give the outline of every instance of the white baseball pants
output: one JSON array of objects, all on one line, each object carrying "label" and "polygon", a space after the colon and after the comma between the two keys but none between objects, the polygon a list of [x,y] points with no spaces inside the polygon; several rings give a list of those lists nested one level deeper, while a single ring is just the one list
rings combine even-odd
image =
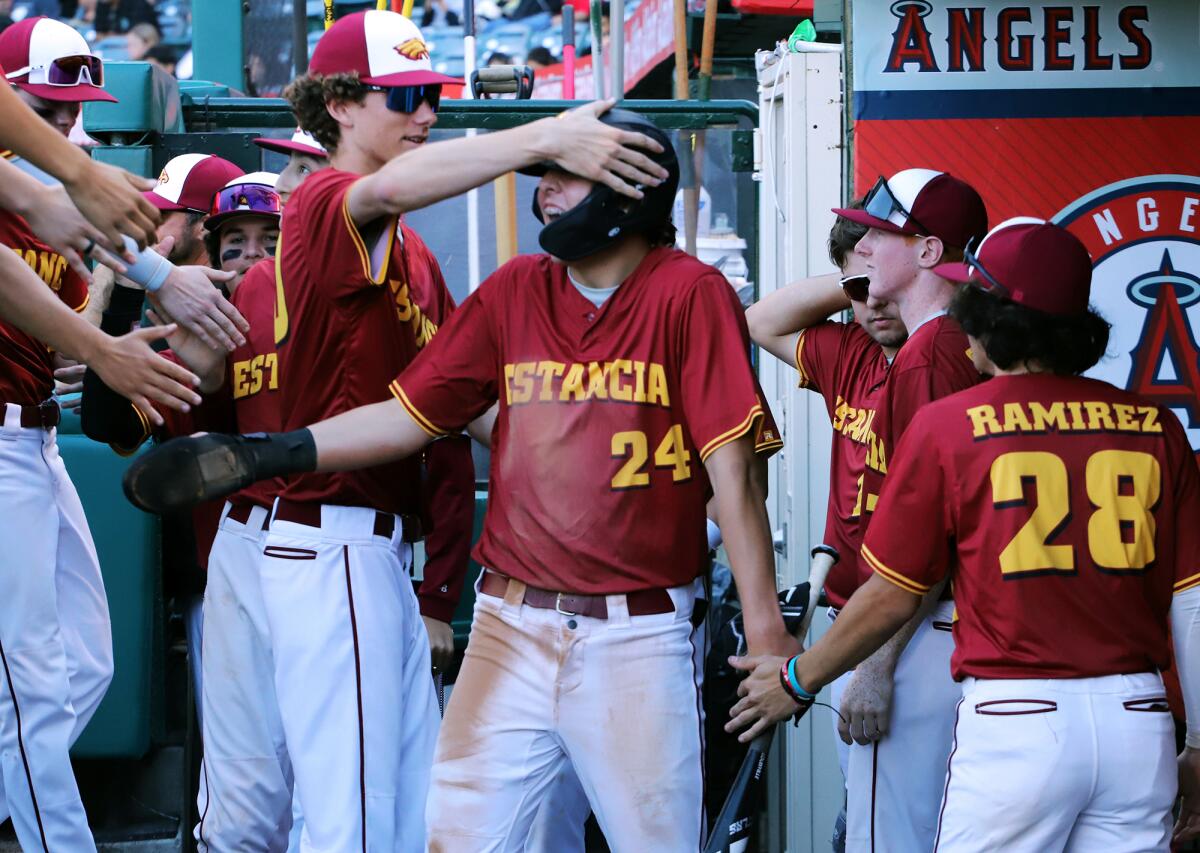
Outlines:
[{"label": "white baseball pants", "polygon": [[[322,506],[320,528],[274,519],[252,562],[246,562],[250,550],[230,541],[227,518],[213,548],[205,611],[205,742],[210,804],[201,831],[207,849],[218,851],[286,850],[292,807],[289,762],[304,823],[298,849],[304,853],[345,853],[349,851],[422,851],[425,847],[423,812],[438,722],[427,638],[408,571],[411,555],[398,517],[390,538],[375,535],[376,512],[365,508]],[[242,538],[248,542],[256,528],[252,517]]]},{"label": "white baseball pants", "polygon": [[613,853],[698,850],[704,834],[701,697],[693,653],[691,618],[695,585],[670,589],[676,612],[629,617],[624,596],[608,596],[608,619],[573,616],[523,605],[524,584],[510,580],[504,599],[478,593],[469,646],[443,721],[428,807],[430,852],[481,853],[523,850],[534,813],[565,762],[571,762]]},{"label": "white baseball pants", "polygon": [[1032,680],[966,680],[963,685],[936,849],[940,853],[972,853],[983,850],[1002,850],[1006,853],[1041,853],[1045,851],[1124,853],[1168,851],[1177,783],[1173,723],[1159,674],[1144,673],[1093,678]]},{"label": "white baseball pants", "polygon": [[20,428],[20,408],[6,403],[0,435],[0,541],[4,546],[5,566],[0,575],[0,768],[3,785],[1,810],[10,815],[23,850],[90,851],[95,849],[70,762],[69,750],[95,712],[111,681],[113,666],[108,608],[98,560],[83,510],[58,451],[55,430]]},{"label": "white baseball pants", "polygon": [[889,732],[880,740],[868,745],[850,744],[847,769],[847,828],[846,849],[848,853],[914,853],[933,850],[948,758],[952,742],[956,705],[962,692],[951,676],[953,601],[941,602],[918,628],[896,664]]}]

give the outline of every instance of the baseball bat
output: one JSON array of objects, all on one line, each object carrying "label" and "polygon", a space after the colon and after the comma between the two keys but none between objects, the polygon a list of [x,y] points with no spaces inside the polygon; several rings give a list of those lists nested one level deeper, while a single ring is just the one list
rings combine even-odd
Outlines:
[{"label": "baseball bat", "polygon": [[326,30],[330,29],[334,22],[334,0],[324,0],[324,29]]},{"label": "baseball bat", "polygon": [[[748,846],[755,819],[756,794],[765,776],[767,758],[777,726],[771,726],[752,741],[714,825],[713,832],[703,853],[742,853]],[[818,545],[813,549],[809,580],[807,608],[795,633],[803,642],[811,623],[821,591],[830,570],[838,559],[837,551],[830,546]]]},{"label": "baseball bat", "polygon": [[564,74],[563,81],[563,97],[567,100],[575,100],[576,54],[574,17],[574,7],[568,3],[563,5],[562,13]]},{"label": "baseball bat", "polygon": [[591,0],[589,18],[592,40],[593,76],[595,97],[602,100],[606,97],[605,76],[602,24],[602,0]]}]

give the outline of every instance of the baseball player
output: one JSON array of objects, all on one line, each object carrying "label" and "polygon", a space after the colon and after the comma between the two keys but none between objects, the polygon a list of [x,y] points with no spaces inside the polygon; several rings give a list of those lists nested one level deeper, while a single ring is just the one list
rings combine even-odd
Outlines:
[{"label": "baseball player", "polygon": [[282,202],[280,194],[275,190],[277,174],[260,171],[232,178],[214,197],[211,215],[204,220],[205,235],[204,244],[210,266],[234,273],[236,283],[256,263],[274,255],[278,239]]},{"label": "baseball player", "polygon": [[[432,72],[422,35],[410,21],[393,13],[372,11],[344,17],[322,37],[306,75],[288,90],[299,119],[331,151],[331,167],[306,179],[286,206],[278,252],[272,328],[279,367],[278,410],[285,429],[385,396],[387,383],[433,338],[450,303],[442,285],[443,317],[426,308],[417,290],[431,260],[413,233],[397,226],[397,215],[547,156],[586,159],[588,170],[637,195],[620,175],[647,182],[656,180],[649,159],[622,145],[643,141],[634,134],[616,134],[593,119],[597,108],[478,141],[458,140],[422,156],[445,78]],[[258,746],[282,730],[284,743],[303,747],[287,752],[304,821],[300,849],[422,849],[425,837],[422,810],[437,721],[427,640],[407,575],[411,542],[419,536],[420,467],[410,461],[347,475],[290,477],[278,491],[257,565],[275,696],[264,695],[278,722],[246,709],[259,731],[233,731]],[[252,843],[271,842],[291,803],[288,788],[277,785],[281,755],[254,753],[255,763],[229,761],[231,772],[256,773],[255,813],[230,808],[221,831],[211,807],[201,837],[230,838],[267,827]],[[210,773],[222,757],[208,737]],[[209,777],[215,806],[218,784]]]},{"label": "baseball player", "polygon": [[[968,341],[945,311],[955,287],[933,271],[939,263],[959,257],[963,247],[986,232],[986,211],[978,194],[968,184],[944,172],[911,168],[879,181],[864,198],[862,209],[836,209],[835,214],[869,228],[854,250],[864,259],[870,281],[868,307],[890,301],[910,335],[888,369],[875,403],[874,440],[864,458],[859,527],[867,523],[900,437],[916,410],[930,402],[981,380],[970,359]],[[855,742],[849,746],[846,850],[915,850],[932,848],[945,762],[951,746],[955,686],[946,674],[953,643],[950,631],[954,605],[940,588],[927,596],[920,611],[881,649],[857,668],[853,679],[862,685],[867,713],[850,722]],[[859,584],[867,577],[859,560]]]},{"label": "baseball player", "polygon": [[[498,401],[488,516],[474,557],[484,565],[468,652],[443,722],[428,809],[430,850],[519,850],[546,787],[569,759],[613,850],[698,848],[704,834],[701,714],[693,658],[691,619],[698,577],[707,559],[704,505],[712,489],[739,587],[751,649],[796,647],[779,614],[765,505],[752,483],[755,431],[764,411],[745,349],[749,342],[729,285],[718,272],[675,250],[670,214],[679,168],[665,134],[639,116],[614,110],[603,121],[656,138],[667,182],[647,187],[641,202],[618,202],[615,191],[556,168],[545,170],[535,200],[545,255],[518,258],[499,270],[457,310],[448,327],[391,386],[396,400],[365,406],[315,426],[254,441],[213,436],[167,444],[131,473],[128,492],[144,506],[164,507],[174,491],[200,497],[261,476],[318,468],[326,472],[407,457],[436,435],[467,424]],[[219,483],[207,463],[209,444],[233,463]],[[165,495],[158,487],[163,470],[177,471]],[[710,406],[711,388],[722,387],[724,406]]]},{"label": "baseball player", "polygon": [[[867,454],[879,444],[873,426],[876,415],[876,401],[890,363],[908,335],[894,305],[869,299],[865,260],[853,250],[866,233],[867,226],[837,216],[828,239],[829,257],[842,273],[798,282],[773,293],[748,309],[746,315],[751,338],[758,344],[797,369],[801,386],[822,395],[833,427],[830,461],[830,483],[824,539],[842,558],[831,570],[825,584],[832,620],[858,585],[857,555],[861,539],[862,485]],[[843,778],[848,778],[849,743],[871,743],[865,731],[867,715],[880,715],[883,719],[872,730],[886,730],[887,705],[879,685],[849,672],[831,685],[832,705],[841,712],[833,717]],[[854,312],[854,323],[829,322],[827,317],[848,307]],[[861,209],[861,202],[854,202],[849,209]]]},{"label": "baseball player", "polygon": [[[1200,479],[1184,431],[1172,411],[1130,392],[1077,376],[1104,356],[1109,325],[1088,308],[1092,263],[1083,244],[1066,230],[1030,217],[1002,222],[962,264],[938,266],[939,276],[966,282],[950,310],[970,337],[977,366],[994,376],[986,383],[930,404],[917,414],[903,437],[861,551],[876,573],[854,596],[824,639],[799,658],[758,662],[731,726],[756,721],[750,731],[808,706],[812,692],[880,645],[917,608],[921,596],[947,576],[953,580],[958,610],[952,671],[961,688],[935,846],[938,851],[1168,850],[1178,774],[1184,800],[1174,839],[1179,843],[1200,834],[1200,735],[1195,728],[1200,701],[1196,652],[1200,645],[1200,542],[1194,521],[1200,511]],[[1176,765],[1172,724],[1159,673],[1168,661],[1168,617],[1171,624],[1188,719],[1187,745]]]},{"label": "baseball player", "polygon": [[328,151],[312,136],[297,127],[290,139],[286,140],[264,137],[253,139],[254,143],[264,150],[285,154],[288,158],[286,166],[281,170],[275,187],[285,205],[292,192],[310,175],[328,166]]}]

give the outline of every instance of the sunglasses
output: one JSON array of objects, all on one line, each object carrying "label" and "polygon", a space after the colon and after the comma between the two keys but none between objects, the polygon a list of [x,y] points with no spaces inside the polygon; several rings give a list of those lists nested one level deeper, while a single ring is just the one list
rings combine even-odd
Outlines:
[{"label": "sunglasses", "polygon": [[863,208],[871,217],[889,222],[892,214],[899,213],[905,217],[906,221],[913,224],[923,236],[933,233],[921,223],[895,196],[892,192],[885,177],[880,176],[871,190],[864,198]]},{"label": "sunglasses", "polygon": [[386,106],[391,111],[408,114],[416,112],[422,102],[428,103],[434,114],[438,111],[443,87],[439,84],[419,85],[386,87],[368,84],[365,88],[369,91],[386,93]]},{"label": "sunglasses", "polygon": [[991,293],[1007,298],[1011,298],[1009,289],[998,281],[979,261],[978,257],[970,248],[970,243],[963,253],[963,260],[969,267],[972,273],[977,273],[982,277],[983,281],[972,279],[971,284],[986,292]]},{"label": "sunglasses", "polygon": [[282,207],[280,196],[272,188],[255,185],[237,185],[222,189],[214,197],[210,215],[214,215],[236,212],[249,212],[279,215]]},{"label": "sunglasses", "polygon": [[869,277],[864,274],[841,277],[839,283],[847,298],[854,302],[867,302],[870,281]]}]

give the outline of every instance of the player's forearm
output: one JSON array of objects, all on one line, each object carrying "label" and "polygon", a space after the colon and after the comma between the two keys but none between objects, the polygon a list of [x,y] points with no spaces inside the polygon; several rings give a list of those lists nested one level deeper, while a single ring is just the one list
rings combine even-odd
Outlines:
[{"label": "player's forearm", "polygon": [[11,150],[40,168],[52,174],[65,184],[78,184],[86,175],[91,165],[91,161],[87,154],[44,121],[18,98],[10,86],[1,86],[0,94],[0,148]]},{"label": "player's forearm", "polygon": [[419,451],[432,437],[419,427],[397,400],[393,399],[361,407],[323,421],[310,427],[317,453],[317,470],[322,472],[353,470],[398,460]]},{"label": "player's forearm", "polygon": [[0,247],[0,316],[49,347],[76,361],[85,363],[107,345],[107,337],[64,304],[44,282],[9,247]]},{"label": "player's forearm", "polygon": [[872,576],[849,600],[827,633],[797,661],[796,672],[803,687],[814,694],[822,687],[856,666],[874,652],[910,619],[920,606],[921,598],[877,576]]},{"label": "player's forearm", "polygon": [[803,329],[813,326],[839,311],[850,308],[850,303],[839,285],[839,276],[835,273],[802,280],[791,284],[772,293],[746,310],[746,318],[750,334],[755,343],[790,364],[794,356],[794,336]]},{"label": "player's forearm", "polygon": [[46,184],[23,171],[8,160],[0,159],[0,206],[26,218],[32,210],[37,207],[51,190]]},{"label": "player's forearm", "polygon": [[743,609],[746,638],[751,654],[780,653],[776,648],[788,635],[778,606],[773,550],[768,516],[753,475],[754,457],[748,436],[714,451],[705,464],[713,485],[716,514],[720,521],[724,544]]},{"label": "player's forearm", "polygon": [[1189,748],[1200,749],[1200,587],[1194,587],[1173,597],[1171,609],[1171,629],[1175,649],[1176,667],[1179,676],[1186,714],[1187,724],[1186,744]]},{"label": "player's forearm", "polygon": [[[396,216],[466,192],[506,173],[548,158],[549,152],[544,143],[541,122],[535,122],[505,131],[425,145],[396,157],[377,172],[361,179],[351,188],[348,207],[352,218],[362,227],[384,216]],[[446,162],[453,162],[454,168],[446,168]]]},{"label": "player's forearm", "polygon": [[893,674],[899,658],[921,624],[937,605],[947,581],[943,580],[922,597],[916,613],[890,638],[875,652],[861,664],[888,675]]}]

